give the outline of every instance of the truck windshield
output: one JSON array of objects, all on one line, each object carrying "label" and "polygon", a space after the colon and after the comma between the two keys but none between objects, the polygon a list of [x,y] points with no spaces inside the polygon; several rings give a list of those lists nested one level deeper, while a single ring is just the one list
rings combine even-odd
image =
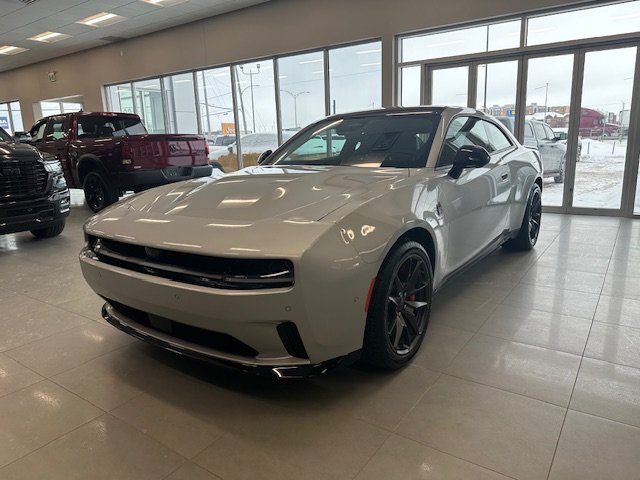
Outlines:
[{"label": "truck windshield", "polygon": [[0,128],[0,141],[5,142],[11,142],[13,141],[11,137],[4,129]]},{"label": "truck windshield", "polygon": [[425,166],[436,129],[440,120],[440,114],[422,113],[397,115],[392,113],[386,113],[336,119],[329,119],[311,126],[294,137],[289,145],[272,157],[269,163],[281,165],[334,165],[339,166],[417,168]]},{"label": "truck windshield", "polygon": [[77,138],[99,138],[120,137],[132,135],[140,135],[147,134],[147,131],[139,118],[135,116],[103,116],[83,115],[78,118],[77,127]]}]

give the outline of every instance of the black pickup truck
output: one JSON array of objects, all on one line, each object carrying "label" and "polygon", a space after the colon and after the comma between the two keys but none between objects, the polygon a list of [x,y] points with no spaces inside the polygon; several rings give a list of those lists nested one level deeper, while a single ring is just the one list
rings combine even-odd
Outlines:
[{"label": "black pickup truck", "polygon": [[50,155],[44,155],[31,146],[14,142],[11,136],[0,128],[0,234],[30,231],[35,237],[42,238],[57,236],[63,231],[70,207],[70,194],[66,184],[60,162]]}]

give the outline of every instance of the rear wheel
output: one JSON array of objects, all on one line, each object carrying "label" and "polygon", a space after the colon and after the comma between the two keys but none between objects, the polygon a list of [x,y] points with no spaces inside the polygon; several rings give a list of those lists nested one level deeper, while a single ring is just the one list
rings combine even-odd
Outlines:
[{"label": "rear wheel", "polygon": [[531,250],[537,242],[540,231],[541,225],[542,207],[540,186],[535,182],[530,193],[525,213],[518,235],[504,244],[505,247],[511,250]]},{"label": "rear wheel", "polygon": [[86,200],[88,205],[92,211],[97,212],[116,202],[119,197],[119,191],[111,185],[111,183],[100,172],[92,171],[87,174],[83,183],[83,188]]},{"label": "rear wheel", "polygon": [[401,245],[390,254],[383,264],[378,275],[370,301],[363,345],[363,360],[372,365],[389,370],[395,370],[407,364],[417,352],[423,340],[430,316],[433,279],[431,263],[427,253],[421,245],[416,242],[410,241]]},{"label": "rear wheel", "polygon": [[44,228],[31,230],[32,235],[33,235],[37,238],[48,238],[56,236],[62,233],[65,227],[66,220],[64,219],[57,221]]}]

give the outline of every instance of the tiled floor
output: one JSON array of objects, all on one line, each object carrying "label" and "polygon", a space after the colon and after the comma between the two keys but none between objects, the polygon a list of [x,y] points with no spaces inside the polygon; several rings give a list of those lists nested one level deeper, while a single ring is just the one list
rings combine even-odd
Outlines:
[{"label": "tiled floor", "polygon": [[100,301],[89,290],[81,276],[76,257],[83,240],[80,226],[89,214],[78,196],[63,236],[38,242],[28,234],[0,236],[0,479],[210,479],[369,479],[639,479],[640,471],[640,222],[608,218],[544,215],[540,244],[528,255],[498,251],[437,293],[427,339],[411,366],[391,375],[358,368],[341,369],[311,380],[280,382],[204,365],[155,350],[113,329],[99,318]]}]

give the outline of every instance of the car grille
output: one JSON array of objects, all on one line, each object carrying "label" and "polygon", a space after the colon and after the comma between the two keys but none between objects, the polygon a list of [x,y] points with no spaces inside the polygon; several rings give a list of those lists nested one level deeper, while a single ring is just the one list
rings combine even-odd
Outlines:
[{"label": "car grille", "polygon": [[243,259],[216,257],[151,248],[90,236],[89,247],[98,260],[111,265],[184,283],[214,288],[242,290],[280,288],[290,287],[294,285],[294,274],[292,262],[288,260],[268,259]]},{"label": "car grille", "polygon": [[0,200],[15,199],[26,199],[38,197],[45,191],[47,184],[47,174],[44,166],[41,162],[33,160],[12,160],[8,161],[0,161]]},{"label": "car grille", "polygon": [[246,357],[256,357],[259,352],[241,341],[230,335],[218,332],[207,330],[171,320],[164,317],[156,316],[123,304],[107,299],[108,303],[118,312],[139,324],[151,329],[168,334],[172,337],[226,353]]}]

